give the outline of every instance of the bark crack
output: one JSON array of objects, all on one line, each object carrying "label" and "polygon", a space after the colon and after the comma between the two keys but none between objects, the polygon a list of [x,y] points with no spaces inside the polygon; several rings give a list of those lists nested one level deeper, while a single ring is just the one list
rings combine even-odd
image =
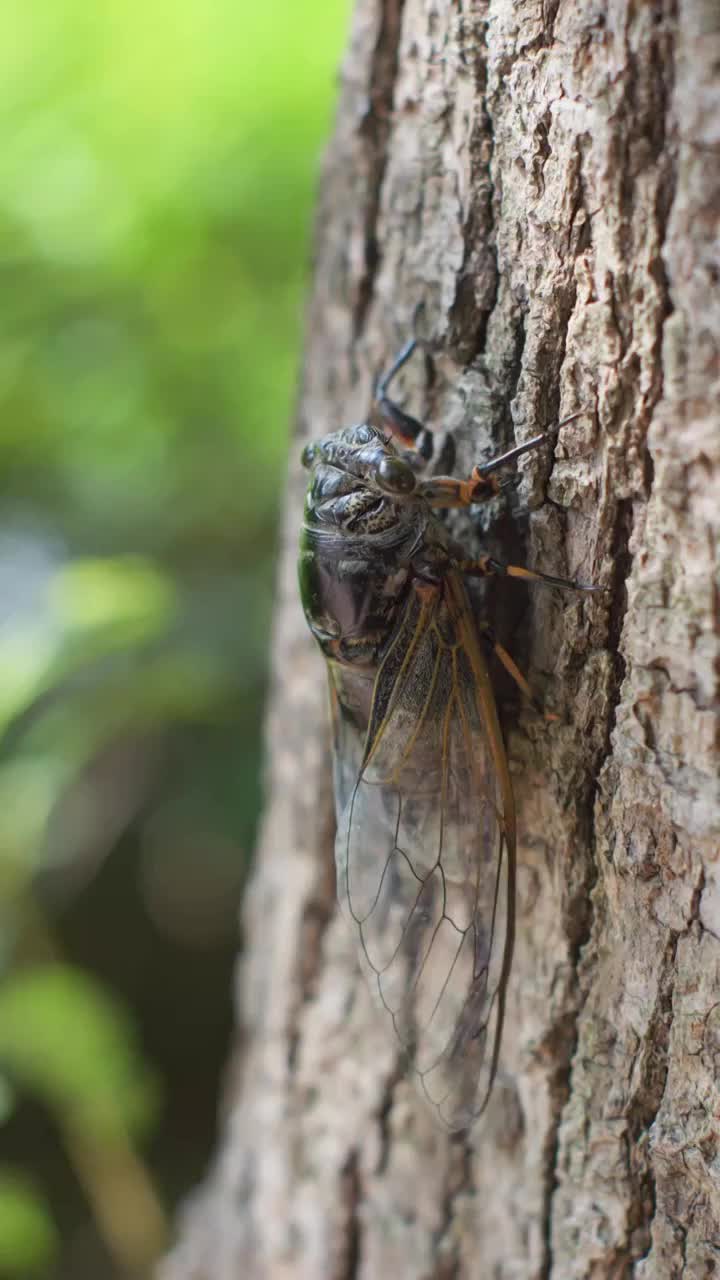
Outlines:
[{"label": "bark crack", "polygon": [[[553,1200],[559,1183],[560,1132],[564,1110],[569,1097],[573,1065],[579,1041],[579,1029],[584,1000],[580,1000],[577,1009],[571,1011],[561,1021],[556,1034],[561,1046],[566,1045],[561,1061],[549,1086],[554,1105],[552,1118],[544,1150],[544,1169],[541,1217],[542,1252],[538,1280],[551,1280],[554,1264],[554,1256],[552,1240]],[[587,880],[577,896],[584,906],[584,926],[576,938],[570,953],[571,972],[577,977],[581,953],[591,937],[594,917],[592,906],[592,891],[597,879],[594,862],[590,862]],[[593,792],[597,790],[596,783]]]},{"label": "bark crack", "polygon": [[361,1232],[359,1214],[359,1207],[362,1202],[362,1189],[359,1171],[359,1160],[357,1150],[352,1150],[342,1171],[341,1194],[346,1210],[346,1228],[343,1234],[344,1249],[340,1265],[336,1274],[335,1280],[357,1280],[360,1271],[361,1253]]},{"label": "bark crack", "polygon": [[[300,923],[298,952],[299,962],[298,978],[295,986],[293,1007],[288,1020],[287,1039],[287,1064],[290,1077],[294,1077],[302,1036],[302,1011],[314,996],[317,980],[322,968],[322,953],[324,936],[335,911],[335,897],[333,881],[334,872],[331,859],[327,857],[319,868],[312,895],[304,904]],[[328,795],[317,844],[324,850],[332,849],[334,842],[335,821],[333,808]]]},{"label": "bark crack", "polygon": [[449,342],[468,363],[485,350],[488,321],[497,301],[499,280],[493,200],[492,160],[495,146],[493,122],[487,99],[487,22],[478,16],[468,39],[461,26],[460,38],[463,42],[463,58],[466,50],[471,54],[477,105],[477,113],[469,141],[473,180],[473,193],[463,233],[464,250],[463,259],[458,275],[454,299],[448,314]]},{"label": "bark crack", "polygon": [[[652,1050],[647,1056],[646,1069],[642,1082],[646,1094],[635,1098],[628,1111],[628,1133],[634,1144],[628,1148],[628,1165],[631,1187],[636,1191],[629,1207],[629,1226],[631,1234],[631,1259],[635,1263],[649,1257],[652,1249],[652,1229],[658,1206],[655,1171],[648,1148],[650,1131],[659,1113],[665,1091],[669,1067],[669,1046],[673,1020],[673,1004],[677,950],[680,938],[687,935],[694,926],[702,927],[699,917],[701,897],[705,884],[705,870],[701,866],[690,907],[689,921],[685,930],[672,933],[666,947],[656,1003],[650,1022],[646,1039]],[[633,1210],[639,1217],[635,1232],[641,1252],[632,1253]],[[683,1274],[688,1231],[682,1230]],[[637,1166],[644,1157],[645,1166],[633,1178]]]},{"label": "bark crack", "polygon": [[398,67],[399,48],[404,0],[381,0],[381,16],[369,73],[370,90],[369,103],[360,127],[361,136],[366,140],[367,162],[366,192],[367,197],[364,221],[364,270],[358,286],[353,318],[353,340],[357,340],[363,329],[382,255],[377,233],[377,228],[384,176],[387,163],[392,119],[393,100]]},{"label": "bark crack", "polygon": [[645,1041],[647,1051],[643,1060],[641,1078],[627,1113],[627,1162],[630,1190],[627,1221],[627,1245],[618,1254],[619,1260],[635,1263],[648,1255],[651,1247],[652,1224],[657,1208],[656,1180],[649,1150],[649,1134],[660,1108],[665,1089],[669,1065],[669,1041],[672,1022],[672,1007],[677,947],[681,934],[673,933],[668,941],[664,955],[656,1002],[649,1023]]},{"label": "bark crack", "polygon": [[466,1135],[458,1134],[451,1139],[451,1160],[447,1180],[441,1221],[433,1236],[433,1254],[438,1262],[432,1280],[461,1280],[461,1261],[458,1238],[454,1231],[456,1201],[461,1196],[473,1195],[472,1166],[472,1147]]}]

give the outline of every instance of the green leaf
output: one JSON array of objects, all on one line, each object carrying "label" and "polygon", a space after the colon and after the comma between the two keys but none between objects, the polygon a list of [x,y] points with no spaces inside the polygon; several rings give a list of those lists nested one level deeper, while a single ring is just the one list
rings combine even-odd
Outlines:
[{"label": "green leaf", "polygon": [[73,632],[91,631],[111,634],[121,647],[150,637],[165,629],[174,616],[176,604],[175,589],[170,579],[148,560],[139,556],[123,556],[105,559],[88,558],[72,561],[57,573],[52,585],[51,593],[56,612],[66,628]]},{"label": "green leaf", "polygon": [[69,775],[69,763],[48,754],[38,754],[33,757],[17,757],[0,766],[0,903],[4,903],[20,892],[36,868],[41,852],[48,818],[60,792]]},{"label": "green leaf", "polygon": [[13,1114],[16,1108],[16,1093],[10,1081],[5,1075],[0,1074],[0,1126],[6,1123]]},{"label": "green leaf", "polygon": [[0,1168],[0,1274],[18,1277],[36,1275],[52,1261],[58,1246],[57,1233],[46,1203],[27,1179],[6,1168]]},{"label": "green leaf", "polygon": [[19,1083],[43,1099],[49,1107],[66,1120],[96,1136],[106,1136],[111,1141],[114,1133],[137,1132],[147,1127],[155,1112],[157,1099],[156,1083],[138,1053],[134,1026],[118,1002],[100,984],[81,971],[58,963],[21,971],[8,978],[0,988],[0,1060]]}]

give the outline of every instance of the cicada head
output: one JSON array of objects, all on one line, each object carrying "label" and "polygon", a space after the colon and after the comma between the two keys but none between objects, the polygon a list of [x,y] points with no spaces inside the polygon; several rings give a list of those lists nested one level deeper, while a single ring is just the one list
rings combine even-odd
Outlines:
[{"label": "cicada head", "polygon": [[308,623],[326,657],[345,663],[366,664],[375,660],[385,642],[406,588],[412,556],[422,541],[430,513],[426,503],[418,493],[414,471],[383,433],[368,423],[333,433],[306,447],[301,460],[311,472],[300,542],[299,573],[301,595]]},{"label": "cicada head", "polygon": [[423,505],[416,492],[417,482],[413,467],[398,454],[391,440],[372,425],[366,423],[336,432],[306,446],[302,455],[302,463],[312,474],[305,505],[305,524],[310,527],[332,529],[350,536],[371,535],[417,523],[419,507]]}]

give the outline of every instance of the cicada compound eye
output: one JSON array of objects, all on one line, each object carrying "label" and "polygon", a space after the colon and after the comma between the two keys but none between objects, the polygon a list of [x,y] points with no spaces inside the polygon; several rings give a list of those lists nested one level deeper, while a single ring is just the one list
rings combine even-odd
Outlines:
[{"label": "cicada compound eye", "polygon": [[375,477],[379,487],[390,494],[405,495],[411,494],[416,486],[416,477],[410,465],[398,457],[384,457],[378,465]]},{"label": "cicada compound eye", "polygon": [[314,443],[308,443],[302,450],[300,461],[303,468],[309,469],[312,468],[315,456],[316,447]]}]

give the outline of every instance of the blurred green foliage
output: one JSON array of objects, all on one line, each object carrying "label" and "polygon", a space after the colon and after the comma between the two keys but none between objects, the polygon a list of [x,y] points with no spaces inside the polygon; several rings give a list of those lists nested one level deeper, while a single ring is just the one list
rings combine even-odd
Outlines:
[{"label": "blurred green foliage", "polygon": [[13,1171],[0,1168],[0,1271],[4,1274],[15,1274],[19,1272],[31,1276],[41,1275],[57,1252],[59,1243],[48,1207],[39,1190],[26,1178]]},{"label": "blurred green foliage", "polygon": [[0,1276],[127,1277],[147,1274],[174,1200],[200,1177],[211,1143],[216,1088],[228,1031],[236,912],[259,807],[259,727],[268,653],[274,550],[298,353],[310,217],[320,148],[329,131],[347,0],[258,5],[247,0],[103,0],[93,7],[82,0],[6,0],[0,56],[0,408],[0,1047]]},{"label": "blurred green foliage", "polygon": [[0,989],[0,1056],[13,1073],[31,1087],[58,1115],[67,1112],[78,1125],[103,1137],[121,1127],[134,1131],[145,1124],[153,1097],[146,1084],[147,1070],[135,1052],[134,1030],[124,1011],[115,1007],[109,993],[87,975],[56,962],[25,969],[6,980]]}]

